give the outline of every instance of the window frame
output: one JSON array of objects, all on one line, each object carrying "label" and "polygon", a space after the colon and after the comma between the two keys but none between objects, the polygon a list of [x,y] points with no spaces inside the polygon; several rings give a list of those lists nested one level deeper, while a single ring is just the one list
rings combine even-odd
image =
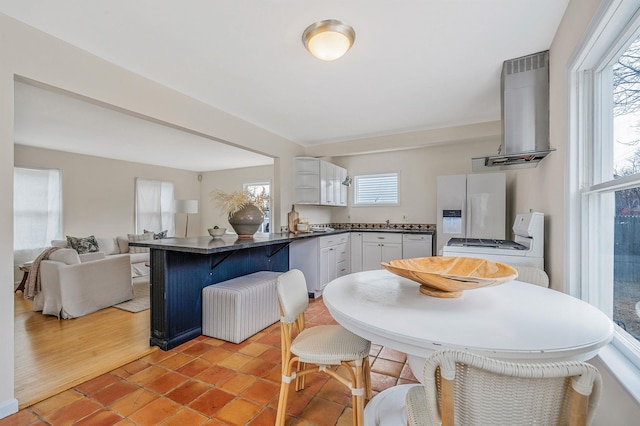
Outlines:
[{"label": "window frame", "polygon": [[[613,286],[600,285],[602,276],[607,274],[611,265],[590,261],[597,253],[597,247],[602,245],[602,238],[606,232],[599,227],[606,218],[598,215],[608,206],[606,197],[615,198],[614,191],[640,185],[640,174],[619,179],[605,178],[613,164],[610,152],[605,152],[601,140],[612,132],[613,116],[604,112],[612,110],[613,105],[602,96],[602,87],[611,87],[612,83],[603,72],[626,48],[632,40],[640,34],[640,0],[612,0],[598,10],[581,44],[570,61],[567,72],[569,93],[568,118],[568,148],[565,163],[567,174],[566,182],[565,245],[566,260],[565,279],[569,293],[601,309],[611,317],[613,304]],[[640,346],[637,340],[616,325],[611,344],[601,350],[598,357],[610,370],[636,401],[640,402]],[[611,274],[605,281],[611,281]]]},{"label": "window frame", "polygon": [[[400,172],[387,172],[383,173],[373,173],[354,175],[353,178],[352,207],[389,207],[400,206]],[[359,185],[362,180],[386,177],[392,177],[394,175],[396,179],[395,183],[396,197],[396,202],[392,203],[384,203],[358,202]]]},{"label": "window frame", "polygon": [[[63,195],[63,175],[62,170],[55,168],[44,168],[21,166],[14,166],[13,233],[14,231],[13,248],[14,270],[14,281],[18,282],[22,273],[19,269],[19,265],[34,260],[40,252],[50,245],[52,240],[62,239],[64,234],[63,225],[64,212]],[[48,174],[46,195],[48,199],[44,202],[39,199],[36,205],[29,204],[29,211],[16,211],[25,200],[25,195],[22,189],[16,187],[20,180],[20,174],[30,172],[39,174],[44,173]],[[26,228],[33,232],[38,217],[46,217],[46,225],[42,227],[45,231],[39,246],[28,236],[22,239],[21,243],[27,241],[35,245],[16,245],[22,234],[18,228],[22,230]],[[33,189],[33,182],[23,181],[28,185],[28,189]],[[27,222],[18,218],[25,213]],[[53,220],[48,219],[53,216]]]},{"label": "window frame", "polygon": [[[134,225],[136,234],[142,234],[145,229],[158,233],[166,230],[168,236],[174,236],[176,231],[175,222],[175,184],[171,181],[164,181],[157,179],[152,179],[137,177],[135,178],[134,199],[134,215],[135,223]],[[161,195],[163,192],[163,187],[171,187],[171,193],[170,199],[165,200],[161,198],[159,201],[160,205],[160,211],[154,211],[153,214],[159,216],[160,226],[161,229],[155,230],[153,225],[149,225],[148,221],[141,220],[142,215],[141,210],[139,205],[141,188],[140,183],[150,183],[159,184],[159,188]],[[163,204],[167,208],[162,209]]]},{"label": "window frame", "polygon": [[247,182],[243,183],[243,191],[248,191],[248,187],[255,186],[267,186],[269,189],[269,195],[267,205],[268,208],[264,211],[264,220],[260,227],[258,232],[271,232],[271,221],[272,189],[272,185],[270,179],[265,181],[255,181]]}]

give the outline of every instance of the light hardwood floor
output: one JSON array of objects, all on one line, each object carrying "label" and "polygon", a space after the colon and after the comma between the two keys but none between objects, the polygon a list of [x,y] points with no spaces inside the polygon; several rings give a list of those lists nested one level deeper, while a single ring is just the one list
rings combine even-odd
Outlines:
[{"label": "light hardwood floor", "polygon": [[115,308],[108,308],[79,318],[64,320],[32,311],[32,302],[24,299],[21,291],[14,294],[15,387],[15,396],[18,400],[20,410],[58,393],[133,361],[158,349],[149,346],[150,324],[149,310],[137,313],[132,313]]}]

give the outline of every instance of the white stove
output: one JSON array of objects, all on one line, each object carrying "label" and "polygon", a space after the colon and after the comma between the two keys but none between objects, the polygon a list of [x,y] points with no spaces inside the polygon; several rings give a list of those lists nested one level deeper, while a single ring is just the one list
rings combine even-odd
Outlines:
[{"label": "white stove", "polygon": [[544,214],[537,212],[518,214],[513,225],[514,241],[506,240],[451,238],[443,248],[443,256],[453,256],[483,258],[508,264],[514,266],[533,266],[544,270]]}]

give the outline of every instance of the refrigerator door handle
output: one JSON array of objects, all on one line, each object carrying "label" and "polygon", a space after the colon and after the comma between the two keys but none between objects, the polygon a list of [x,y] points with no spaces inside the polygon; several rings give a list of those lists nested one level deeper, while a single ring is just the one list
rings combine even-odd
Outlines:
[{"label": "refrigerator door handle", "polygon": [[[473,220],[467,220],[467,217],[465,217],[465,221],[466,229],[465,238],[469,238],[473,236]],[[466,197],[465,208],[465,212],[467,216],[473,211],[472,208],[472,198],[469,196]]]},{"label": "refrigerator door handle", "polygon": [[461,236],[464,238],[469,238],[471,234],[469,229],[470,225],[469,221],[468,220],[468,214],[469,210],[468,209],[469,199],[468,195],[465,195],[462,208],[462,232],[465,233]]}]

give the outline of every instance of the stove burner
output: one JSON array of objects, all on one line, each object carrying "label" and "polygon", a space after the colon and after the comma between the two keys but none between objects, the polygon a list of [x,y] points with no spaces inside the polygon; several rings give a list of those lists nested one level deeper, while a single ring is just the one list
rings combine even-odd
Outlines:
[{"label": "stove burner", "polygon": [[485,247],[505,249],[520,250],[525,250],[528,248],[523,245],[510,240],[488,239],[466,238],[451,238],[447,244],[448,246],[467,247]]}]

